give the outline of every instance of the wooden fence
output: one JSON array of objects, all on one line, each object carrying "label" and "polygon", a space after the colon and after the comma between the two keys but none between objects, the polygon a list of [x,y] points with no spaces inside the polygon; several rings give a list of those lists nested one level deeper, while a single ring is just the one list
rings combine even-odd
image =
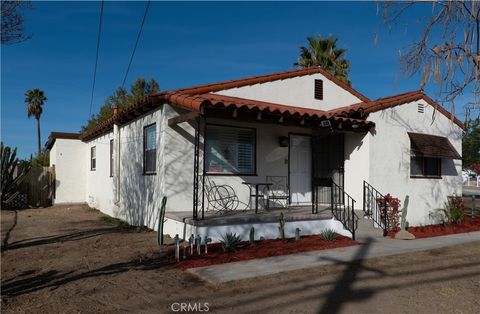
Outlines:
[{"label": "wooden fence", "polygon": [[33,166],[30,170],[21,184],[20,189],[20,194],[14,201],[12,205],[17,208],[40,207],[47,207],[52,205],[55,189],[55,184],[54,171],[51,167]]}]

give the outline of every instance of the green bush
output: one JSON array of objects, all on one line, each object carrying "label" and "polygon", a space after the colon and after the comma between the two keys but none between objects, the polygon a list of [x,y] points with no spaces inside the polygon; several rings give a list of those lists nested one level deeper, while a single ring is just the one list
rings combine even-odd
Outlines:
[{"label": "green bush", "polygon": [[455,196],[448,196],[448,200],[445,204],[445,208],[436,209],[436,211],[440,213],[442,217],[441,218],[443,223],[449,223],[460,222],[465,219],[464,210],[464,206],[461,197]]},{"label": "green bush", "polygon": [[225,252],[228,252],[236,250],[239,246],[241,242],[241,237],[235,233],[232,233],[228,232],[222,237],[221,244],[222,242],[222,247]]},{"label": "green bush", "polygon": [[335,231],[331,229],[324,229],[320,234],[320,238],[321,238],[326,241],[335,241],[337,237],[337,235]]}]

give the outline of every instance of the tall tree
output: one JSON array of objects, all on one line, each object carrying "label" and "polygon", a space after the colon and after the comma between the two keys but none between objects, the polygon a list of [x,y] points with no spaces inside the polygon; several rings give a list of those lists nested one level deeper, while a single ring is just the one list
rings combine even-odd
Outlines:
[{"label": "tall tree", "polygon": [[81,132],[87,131],[99,124],[100,124],[112,117],[114,105],[117,105],[120,112],[126,108],[142,99],[146,96],[160,91],[159,85],[154,78],[147,80],[144,78],[140,77],[132,84],[129,91],[122,87],[118,87],[112,95],[108,96],[104,103],[100,108],[98,114],[92,115],[85,126],[81,126]]},{"label": "tall tree", "polygon": [[1,44],[11,44],[21,42],[31,37],[26,35],[24,31],[24,20],[22,14],[19,12],[23,9],[27,9],[31,8],[30,1],[7,1],[1,0]]},{"label": "tall tree", "polygon": [[417,34],[418,38],[411,43],[406,49],[402,50],[400,60],[405,74],[409,75],[422,74],[421,87],[432,81],[438,86],[437,98],[441,102],[450,104],[452,112],[454,112],[454,100],[465,92],[473,92],[475,105],[478,110],[480,101],[478,97],[480,92],[479,82],[480,78],[480,2],[473,0],[464,0],[462,1],[434,1],[430,3],[420,3],[415,1],[391,2],[382,2],[380,6],[386,26],[393,27],[397,24],[408,25],[408,21],[402,20],[405,15],[411,13],[412,8],[419,6],[432,6],[424,11],[420,11],[422,15],[414,21],[416,26],[420,25],[422,31]]},{"label": "tall tree", "polygon": [[476,163],[476,165],[480,165],[480,118],[477,118],[469,123],[467,126],[467,130],[463,136],[462,147],[462,157],[463,163],[465,167],[473,167]]},{"label": "tall tree", "polygon": [[40,159],[42,150],[41,149],[41,143],[40,122],[40,118],[43,111],[43,106],[47,99],[45,96],[43,91],[39,89],[30,89],[25,94],[25,103],[27,107],[27,114],[29,118],[33,116],[37,121],[37,132],[38,156]]},{"label": "tall tree", "polygon": [[346,49],[338,48],[337,47],[338,38],[331,36],[324,38],[320,35],[312,36],[307,37],[308,47],[304,46],[300,47],[300,53],[298,61],[293,64],[298,67],[303,68],[314,66],[319,66],[332,73],[337,78],[350,85],[350,81],[348,79],[348,75],[350,68],[350,63],[345,58]]}]

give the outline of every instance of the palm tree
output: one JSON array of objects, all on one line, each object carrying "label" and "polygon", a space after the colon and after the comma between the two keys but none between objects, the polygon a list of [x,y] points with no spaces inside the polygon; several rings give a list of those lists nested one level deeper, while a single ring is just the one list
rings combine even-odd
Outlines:
[{"label": "palm tree", "polygon": [[338,38],[331,36],[325,39],[320,35],[315,36],[317,37],[311,36],[307,37],[308,47],[300,46],[300,55],[297,62],[294,63],[295,66],[302,68],[316,66],[320,66],[331,73],[340,80],[350,85],[350,81],[348,79],[348,73],[350,68],[350,64],[345,58],[346,49],[338,48],[336,47]]},{"label": "palm tree", "polygon": [[40,123],[40,119],[43,109],[42,107],[47,100],[45,96],[43,91],[39,89],[28,90],[25,94],[25,103],[27,107],[27,114],[29,118],[33,116],[37,120],[37,124],[38,156],[40,159],[41,155],[41,146]]}]

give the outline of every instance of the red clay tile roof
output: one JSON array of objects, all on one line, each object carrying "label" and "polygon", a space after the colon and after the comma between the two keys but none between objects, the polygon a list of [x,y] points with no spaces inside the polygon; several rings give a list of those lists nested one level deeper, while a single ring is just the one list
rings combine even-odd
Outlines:
[{"label": "red clay tile roof", "polygon": [[463,129],[465,129],[465,125],[461,121],[430,98],[421,90],[416,90],[387,97],[379,98],[375,100],[367,102],[363,102],[339,108],[329,111],[334,114],[345,115],[359,114],[360,116],[365,117],[370,113],[414,101],[422,99],[448,118],[453,120],[455,123]]},{"label": "red clay tile roof", "polygon": [[88,141],[109,132],[113,130],[113,126],[116,121],[121,124],[123,124],[134,119],[135,118],[142,115],[158,106],[158,104],[155,100],[153,96],[146,96],[145,98],[130,106],[121,112],[115,117],[112,116],[111,118],[99,124],[85,133],[80,134],[80,139],[83,141]]},{"label": "red clay tile roof", "polygon": [[80,138],[80,134],[78,133],[57,132],[51,132],[47,141],[45,144],[46,149],[51,149],[56,139],[74,139],[79,140]]},{"label": "red clay tile roof", "polygon": [[206,108],[228,108],[252,110],[258,112],[294,117],[310,119],[330,119],[335,121],[371,127],[375,123],[361,119],[356,119],[349,117],[334,117],[329,111],[325,111],[307,108],[277,104],[249,99],[221,95],[211,94],[196,95],[192,96],[182,94],[166,93],[157,97],[162,97],[163,101],[191,110],[202,112]]},{"label": "red clay tile roof", "polygon": [[203,85],[187,88],[182,88],[171,91],[173,92],[182,94],[195,95],[204,94],[227,89],[234,88],[280,80],[319,73],[342,88],[354,95],[362,101],[370,101],[369,98],[357,91],[347,84],[341,81],[329,72],[320,67],[317,66],[289,71],[285,71],[266,75],[256,76],[241,79],[233,80],[210,84]]},{"label": "red clay tile roof", "polygon": [[[374,123],[365,120],[368,113],[392,107],[413,101],[423,99],[437,110],[454,121],[458,125],[464,129],[464,124],[458,119],[454,117],[420,90],[413,91],[377,99],[372,101],[337,79],[328,72],[319,67],[309,68],[253,77],[230,81],[162,92],[148,97],[120,113],[117,117],[108,120],[79,137],[83,140],[90,140],[112,130],[115,121],[121,124],[125,123],[157,107],[163,103],[169,103],[190,110],[201,112],[206,108],[232,108],[252,110],[266,113],[317,119],[331,119],[370,126]],[[210,93],[226,89],[307,75],[320,73],[338,85],[360,98],[363,102],[327,111],[278,104],[242,98],[212,94]]]}]

